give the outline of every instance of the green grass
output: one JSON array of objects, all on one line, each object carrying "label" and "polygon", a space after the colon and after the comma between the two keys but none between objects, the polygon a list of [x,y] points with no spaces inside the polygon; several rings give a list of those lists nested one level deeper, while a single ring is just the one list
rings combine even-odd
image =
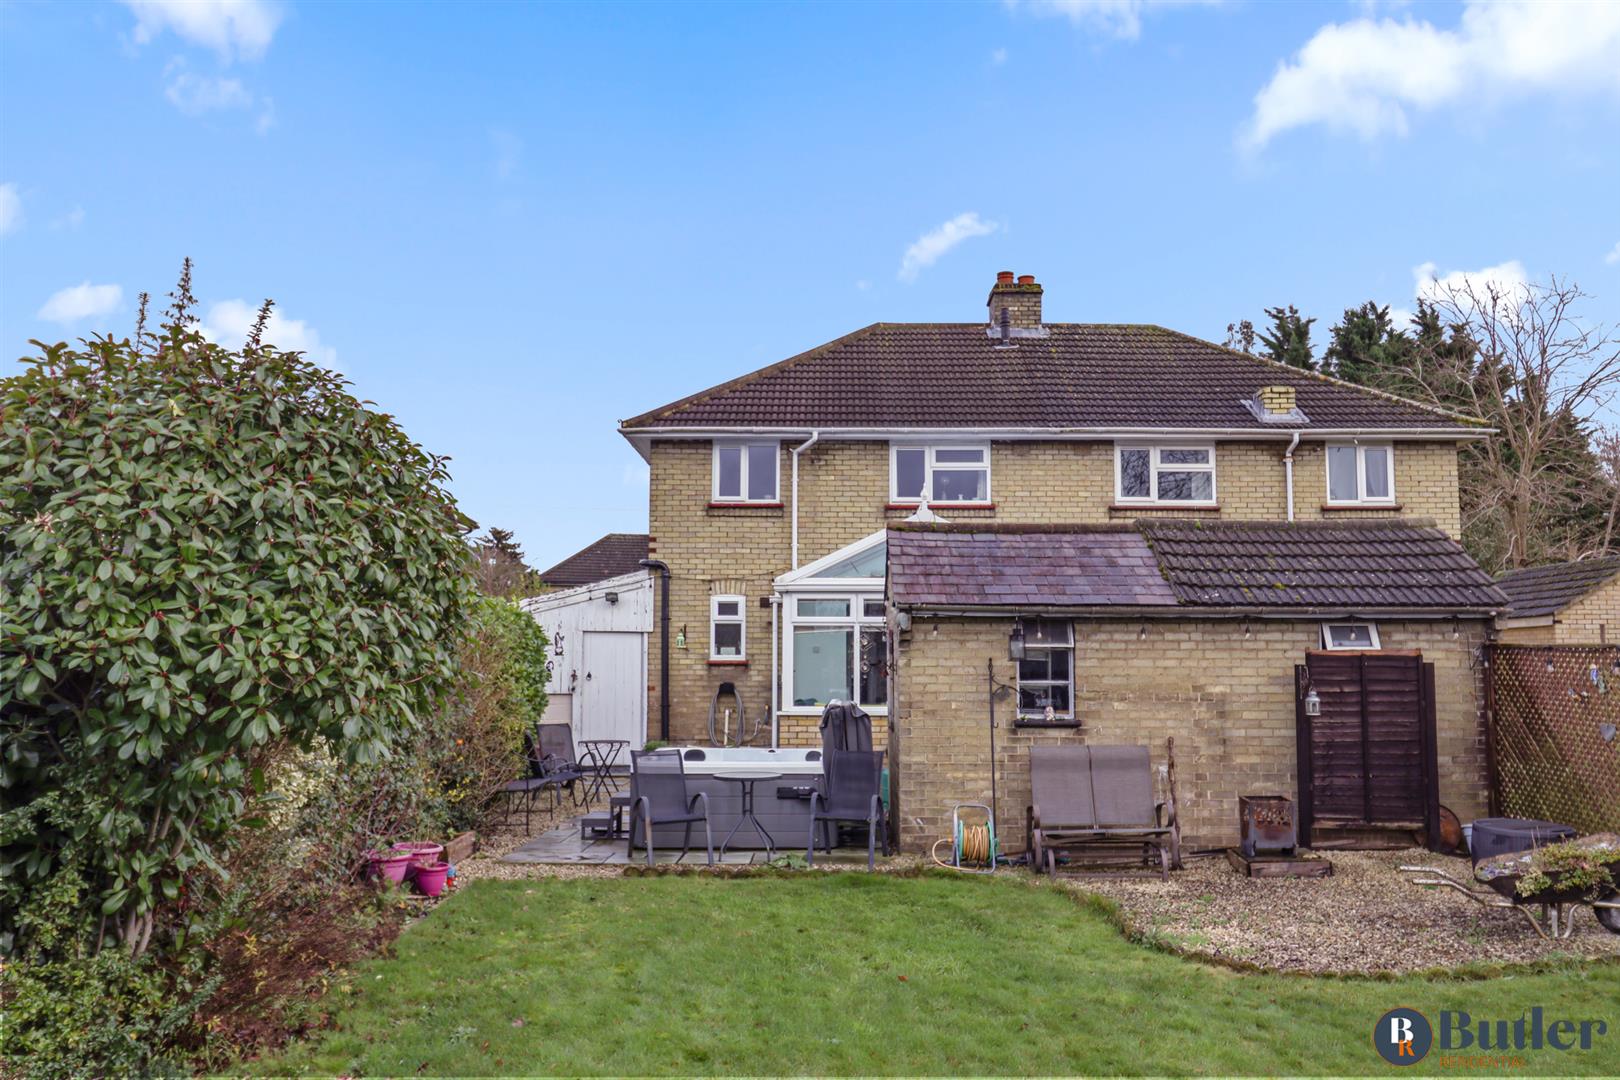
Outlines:
[{"label": "green grass", "polygon": [[[266,1073],[433,1075],[569,1073],[1383,1073],[1390,1070],[1370,1047],[1371,1026],[1390,1007],[1412,1006],[1437,1021],[1442,1007],[1510,1021],[1537,1003],[1553,1018],[1602,1018],[1610,1029],[1589,1052],[1524,1051],[1525,1072],[1620,1074],[1620,967],[1610,964],[1468,980],[1350,980],[1244,974],[1191,962],[1125,941],[1105,915],[1052,888],[1012,880],[933,876],[906,878],[849,873],[721,879],[694,876],[556,881],[479,882],[454,896],[400,939],[395,956],[364,964],[333,997],[338,1028],[251,1069]],[[1402,1074],[1441,1072],[1438,1049]]]}]

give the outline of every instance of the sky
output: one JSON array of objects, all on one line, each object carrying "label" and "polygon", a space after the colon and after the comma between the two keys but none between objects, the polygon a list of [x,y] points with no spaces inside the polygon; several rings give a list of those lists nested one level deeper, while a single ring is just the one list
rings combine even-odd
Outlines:
[{"label": "sky", "polygon": [[996,270],[1036,275],[1049,321],[1152,322],[1221,341],[1228,323],[1289,303],[1318,318],[1317,342],[1344,309],[1370,299],[1410,312],[1424,280],[1467,274],[1507,283],[1557,274],[1583,286],[1589,319],[1620,322],[1620,3],[1220,3],[1083,0],[970,4],[450,5],[142,0],[45,4],[4,1],[0,19],[0,373],[42,341],[132,332],[137,294],[164,295],[189,255],[207,333],[236,345],[263,297],[278,303],[268,339],[339,370],[430,451],[450,456],[454,494],[473,519],[514,530],[533,564],[544,568],[609,531],[645,531],[647,469],[616,430],[618,421],[877,321],[979,321]]}]

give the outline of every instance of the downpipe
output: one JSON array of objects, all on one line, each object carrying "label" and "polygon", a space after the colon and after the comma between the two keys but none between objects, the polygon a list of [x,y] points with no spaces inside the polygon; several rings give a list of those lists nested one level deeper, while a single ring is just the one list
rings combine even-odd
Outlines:
[{"label": "downpipe", "polygon": [[1284,454],[1287,522],[1295,522],[1294,458],[1294,453],[1299,444],[1302,433],[1296,430]]},{"label": "downpipe", "polygon": [[658,571],[660,575],[660,670],[659,693],[660,740],[666,743],[670,740],[670,702],[669,685],[670,651],[669,633],[670,621],[669,594],[671,573],[666,563],[660,560],[650,558],[641,560],[639,566]]},{"label": "downpipe", "polygon": [[821,434],[820,429],[815,429],[808,440],[792,449],[791,476],[792,498],[791,525],[791,569],[797,570],[799,566],[799,463],[800,455],[818,442]]}]

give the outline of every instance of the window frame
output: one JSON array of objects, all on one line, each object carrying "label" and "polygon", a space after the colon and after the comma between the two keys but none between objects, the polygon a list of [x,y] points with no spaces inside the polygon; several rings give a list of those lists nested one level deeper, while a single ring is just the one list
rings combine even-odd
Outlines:
[{"label": "window frame", "polygon": [[1015,662],[1014,670],[1015,696],[1015,726],[1028,727],[1056,727],[1071,728],[1080,726],[1075,700],[1077,643],[1073,622],[1068,620],[1035,620],[1040,622],[1063,627],[1067,632],[1067,641],[1060,643],[1030,644],[1026,629],[1025,658],[1029,658],[1031,651],[1045,652],[1066,651],[1069,655],[1067,680],[1044,679],[1027,681],[1030,687],[1046,687],[1066,685],[1069,706],[1066,712],[1054,712],[1052,719],[1047,719],[1044,709],[1038,712],[1027,711],[1022,705],[1022,697],[1026,682],[1022,673],[1022,661]]},{"label": "window frame", "polygon": [[[1379,651],[1382,647],[1376,622],[1359,620],[1335,620],[1321,623],[1321,635],[1322,647],[1328,651]],[[1334,641],[1331,631],[1338,627],[1349,627],[1364,628],[1369,632],[1370,644],[1366,645],[1354,644],[1339,644]]]},{"label": "window frame", "polygon": [[[919,506],[926,500],[930,506],[958,507],[988,506],[993,500],[993,474],[991,445],[987,442],[952,442],[935,443],[923,442],[891,442],[889,469],[889,501],[892,506]],[[970,472],[983,471],[985,476],[983,499],[963,500],[940,500],[932,497],[935,468],[941,471]],[[921,450],[924,454],[923,496],[901,496],[898,492],[898,452],[902,450]],[[938,451],[971,451],[983,453],[982,465],[973,466],[948,462],[940,465],[935,461]]]},{"label": "window frame", "polygon": [[[1122,505],[1184,507],[1210,507],[1218,505],[1218,475],[1216,443],[1212,442],[1171,442],[1117,441],[1114,446],[1115,502]],[[1161,472],[1207,472],[1210,477],[1210,497],[1206,499],[1159,499],[1158,477]],[[1123,452],[1129,450],[1145,450],[1149,452],[1149,483],[1150,495],[1146,496],[1126,496],[1123,491]],[[1207,465],[1190,465],[1183,463],[1163,464],[1160,459],[1163,451],[1180,451],[1197,450],[1207,452],[1209,460]]]},{"label": "window frame", "polygon": [[[1369,506],[1386,507],[1396,504],[1394,443],[1390,441],[1329,441],[1324,446],[1324,465],[1325,503],[1330,506],[1339,507]],[[1357,497],[1349,500],[1337,499],[1333,497],[1331,462],[1333,449],[1355,449],[1356,457],[1356,477]],[[1381,449],[1385,451],[1387,496],[1369,497],[1365,494],[1367,490],[1366,453],[1367,449]]]},{"label": "window frame", "polygon": [[[711,457],[711,502],[718,504],[735,505],[781,505],[781,489],[780,484],[781,462],[780,440],[758,439],[741,439],[737,440],[716,440],[712,442]],[[773,468],[771,497],[766,498],[748,498],[749,484],[749,448],[764,446],[771,447]],[[739,449],[739,486],[737,495],[722,495],[720,487],[720,466],[721,452],[728,449]]]},{"label": "window frame", "polygon": [[[744,596],[733,594],[713,594],[710,599],[709,660],[726,663],[747,662],[747,600]],[[734,655],[720,654],[717,649],[716,627],[723,624],[739,626],[739,652]],[[722,602],[737,602],[737,612],[736,616],[722,616],[718,609]]]},{"label": "window frame", "polygon": [[[800,628],[812,630],[848,629],[852,635],[852,661],[850,674],[851,700],[872,715],[887,715],[887,703],[873,704],[861,701],[861,638],[864,631],[877,631],[886,654],[887,648],[887,626],[886,611],[875,615],[866,614],[866,601],[882,599],[882,594],[870,590],[844,589],[836,592],[825,591],[795,592],[783,606],[781,691],[783,700],[779,712],[786,714],[819,715],[824,706],[800,706],[793,704],[796,697],[794,643],[796,630]],[[800,599],[813,600],[843,599],[849,602],[848,614],[839,616],[802,616],[797,613]]]}]

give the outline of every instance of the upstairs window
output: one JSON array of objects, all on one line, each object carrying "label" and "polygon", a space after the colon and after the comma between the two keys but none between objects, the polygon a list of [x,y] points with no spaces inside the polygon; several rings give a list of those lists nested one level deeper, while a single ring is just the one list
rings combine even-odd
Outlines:
[{"label": "upstairs window", "polygon": [[710,660],[746,660],[745,632],[746,618],[744,597],[735,595],[716,595],[711,598]]},{"label": "upstairs window", "polygon": [[895,445],[891,447],[891,503],[920,504],[925,494],[931,504],[988,502],[990,498],[990,453],[988,445]]},{"label": "upstairs window", "polygon": [[714,445],[713,460],[713,501],[732,503],[778,503],[778,444],[774,442],[721,442]]},{"label": "upstairs window", "polygon": [[1127,445],[1116,445],[1116,502],[1124,503],[1214,504],[1215,499],[1215,453],[1213,445]]},{"label": "upstairs window", "polygon": [[1326,451],[1328,500],[1329,504],[1392,504],[1394,499],[1393,448],[1388,444],[1329,444]]}]

